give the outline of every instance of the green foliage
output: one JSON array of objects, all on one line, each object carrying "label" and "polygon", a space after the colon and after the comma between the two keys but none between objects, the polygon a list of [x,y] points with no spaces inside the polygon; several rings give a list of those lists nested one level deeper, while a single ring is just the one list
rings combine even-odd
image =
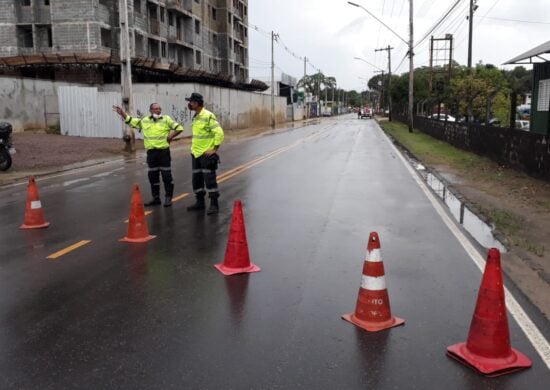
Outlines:
[{"label": "green foliage", "polygon": [[[447,67],[435,67],[432,72],[429,67],[421,67],[414,70],[414,104],[421,103],[428,116],[439,103],[448,108],[451,114],[458,118],[466,116],[468,103],[472,100],[474,119],[485,123],[487,119],[496,118],[504,125],[508,125],[510,109],[510,93],[524,94],[532,90],[532,71],[519,66],[510,71],[501,70],[493,65],[477,64],[470,74],[468,67],[453,63],[451,79]],[[394,110],[407,107],[408,99],[408,80],[409,76],[408,72],[397,76],[392,76],[392,82],[391,93]],[[379,90],[378,83],[381,79],[382,75],[376,75],[370,79],[368,84],[371,89]],[[386,95],[388,78],[384,75],[384,95]]]},{"label": "green foliage", "polygon": [[49,134],[61,134],[60,124],[55,124],[53,125],[49,125],[46,130],[46,133]]}]

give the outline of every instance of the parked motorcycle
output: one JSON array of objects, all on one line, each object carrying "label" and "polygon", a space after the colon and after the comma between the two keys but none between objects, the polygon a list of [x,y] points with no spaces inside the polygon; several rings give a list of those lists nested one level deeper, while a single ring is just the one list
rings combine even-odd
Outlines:
[{"label": "parked motorcycle", "polygon": [[0,122],[0,171],[6,171],[11,167],[12,163],[12,155],[16,152],[14,148],[11,143],[11,139],[12,127],[10,123],[6,122]]}]

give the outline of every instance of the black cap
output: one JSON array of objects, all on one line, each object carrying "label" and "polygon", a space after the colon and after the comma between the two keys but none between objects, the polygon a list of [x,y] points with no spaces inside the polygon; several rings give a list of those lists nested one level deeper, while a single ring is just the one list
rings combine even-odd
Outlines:
[{"label": "black cap", "polygon": [[194,101],[202,105],[204,103],[203,96],[199,93],[193,92],[190,97],[186,98],[185,99],[185,100],[190,101]]}]

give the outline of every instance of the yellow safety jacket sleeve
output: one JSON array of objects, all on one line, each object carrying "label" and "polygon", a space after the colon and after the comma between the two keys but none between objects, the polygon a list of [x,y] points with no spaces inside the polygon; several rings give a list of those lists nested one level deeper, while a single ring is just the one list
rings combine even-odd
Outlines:
[{"label": "yellow safety jacket sleeve", "polygon": [[215,115],[211,114],[209,127],[211,132],[214,133],[214,146],[219,146],[223,143],[224,139],[224,132],[219,123]]},{"label": "yellow safety jacket sleeve", "polygon": [[166,119],[166,122],[170,129],[175,131],[180,132],[184,130],[184,127],[180,124],[173,120],[171,117],[167,116],[164,116],[162,117]]},{"label": "yellow safety jacket sleeve", "polygon": [[127,115],[124,122],[129,126],[133,128],[137,128],[142,129],[141,122],[142,122],[142,118],[134,118],[129,115]]}]

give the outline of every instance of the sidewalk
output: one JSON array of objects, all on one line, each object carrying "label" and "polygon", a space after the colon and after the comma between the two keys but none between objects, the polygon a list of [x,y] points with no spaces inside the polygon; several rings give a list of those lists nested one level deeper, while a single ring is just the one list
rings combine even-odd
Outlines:
[{"label": "sidewalk", "polygon": [[[13,165],[7,172],[0,172],[0,186],[25,181],[31,175],[39,177],[120,160],[124,160],[139,158],[145,155],[142,141],[136,139],[135,152],[129,153],[124,151],[124,142],[120,139],[92,138],[74,137],[36,132],[13,133],[13,144],[17,152],[13,157]],[[270,127],[258,127],[226,131],[226,142],[233,142],[243,139],[291,130],[319,122],[321,118],[313,118],[307,120],[288,122],[274,129]],[[191,136],[185,136],[173,141],[171,148],[175,151],[184,150],[190,147]]]}]

